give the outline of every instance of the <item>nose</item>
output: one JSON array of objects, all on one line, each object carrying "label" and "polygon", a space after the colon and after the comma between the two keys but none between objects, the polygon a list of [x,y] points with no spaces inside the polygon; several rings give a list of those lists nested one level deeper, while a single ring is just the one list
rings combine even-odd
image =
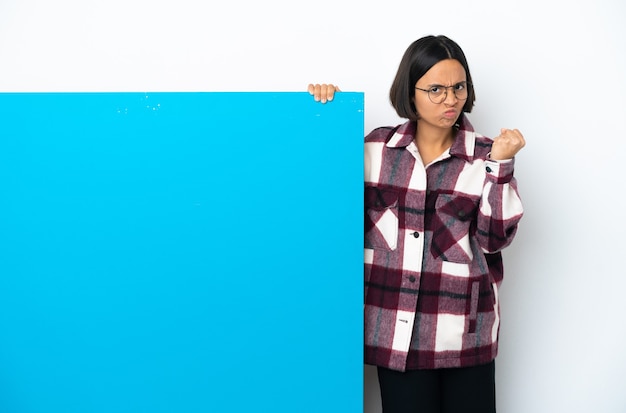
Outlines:
[{"label": "nose", "polygon": [[458,101],[458,97],[457,99],[454,89],[454,86],[450,86],[445,88],[445,96],[444,103],[447,105],[451,106],[455,105]]}]

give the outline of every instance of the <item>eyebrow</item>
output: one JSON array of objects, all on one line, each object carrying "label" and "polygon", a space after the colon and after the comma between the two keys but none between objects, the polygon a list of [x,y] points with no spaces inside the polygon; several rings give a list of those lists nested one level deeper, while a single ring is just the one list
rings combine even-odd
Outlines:
[{"label": "eyebrow", "polygon": [[[463,83],[467,83],[467,80],[463,80],[465,81],[460,81],[455,83],[449,86],[456,86]],[[427,86],[432,87],[438,86],[443,87],[446,85],[435,83]]]}]

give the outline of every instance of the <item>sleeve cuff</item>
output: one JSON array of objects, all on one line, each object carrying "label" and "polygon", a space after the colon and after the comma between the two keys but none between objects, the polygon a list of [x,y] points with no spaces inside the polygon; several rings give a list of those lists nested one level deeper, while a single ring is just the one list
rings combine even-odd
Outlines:
[{"label": "sleeve cuff", "polygon": [[487,178],[497,182],[498,183],[506,183],[510,181],[513,177],[514,165],[514,158],[505,160],[492,160],[489,155],[485,161],[485,169]]}]

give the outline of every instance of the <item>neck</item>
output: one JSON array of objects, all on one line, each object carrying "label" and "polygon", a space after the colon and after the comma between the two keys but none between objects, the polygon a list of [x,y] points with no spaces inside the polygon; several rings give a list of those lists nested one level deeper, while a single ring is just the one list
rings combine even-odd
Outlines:
[{"label": "neck", "polygon": [[430,145],[444,145],[451,142],[454,138],[454,128],[437,128],[432,126],[418,121],[417,123],[416,134],[415,136],[416,142],[419,142]]},{"label": "neck", "polygon": [[444,129],[429,127],[429,125],[421,125],[418,120],[415,138],[415,142],[418,148],[421,157],[425,165],[429,164],[433,160],[450,148],[454,139],[454,132],[453,128]]}]

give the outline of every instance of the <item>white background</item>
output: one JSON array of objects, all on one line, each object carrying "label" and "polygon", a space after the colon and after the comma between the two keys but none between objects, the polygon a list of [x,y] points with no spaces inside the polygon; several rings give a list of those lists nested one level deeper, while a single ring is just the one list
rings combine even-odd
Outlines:
[{"label": "white background", "polygon": [[[518,127],[527,137],[527,147],[517,156],[516,173],[527,212],[514,243],[505,253],[506,274],[502,292],[501,348],[497,363],[498,406],[501,413],[626,412],[626,296],[624,171],[626,100],[626,4],[620,0],[540,1],[451,0],[446,2],[342,0],[295,1],[291,0],[102,0],[0,0],[0,92],[64,91],[304,91],[308,82],[335,82],[347,91],[366,92],[365,130],[400,122],[388,103],[387,92],[402,54],[411,41],[428,34],[446,34],[460,44],[468,57],[477,95],[476,107],[470,118],[479,132],[493,137],[501,127]],[[365,412],[380,412],[375,369],[365,368]],[[245,125],[247,112],[255,108],[242,108],[241,123]]]}]

